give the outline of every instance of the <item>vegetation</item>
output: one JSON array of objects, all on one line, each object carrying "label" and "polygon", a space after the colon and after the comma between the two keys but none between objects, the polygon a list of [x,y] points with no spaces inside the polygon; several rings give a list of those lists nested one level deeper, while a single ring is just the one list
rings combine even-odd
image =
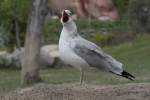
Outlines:
[{"label": "vegetation", "polygon": [[122,17],[124,17],[126,14],[128,7],[129,1],[131,0],[113,0],[114,3],[117,8],[119,13],[121,16]]},{"label": "vegetation", "polygon": [[[115,44],[120,43],[127,40],[132,37],[133,37],[133,33],[129,31],[131,30],[129,24],[130,23],[126,20],[124,20],[113,22],[103,22],[95,20],[91,20],[90,22],[87,22],[87,20],[76,20],[77,26],[78,26],[78,30],[82,36],[88,38],[88,39],[93,41],[100,45],[104,45],[103,46],[110,44]],[[43,40],[43,44],[56,43],[58,43],[58,41],[62,26],[59,20],[49,20],[51,21],[46,21],[44,28]],[[100,43],[102,44],[99,44]]]},{"label": "vegetation", "polygon": [[[125,41],[129,36],[131,40],[131,38],[133,34],[128,34],[124,37],[121,37],[120,41],[118,37],[115,37],[116,35],[107,36],[106,34],[109,33],[117,34],[120,33],[124,34],[129,33],[135,33],[131,31],[134,29],[132,29],[130,24],[132,23],[133,28],[138,31],[144,28],[144,30],[148,30],[149,26],[148,24],[149,22],[149,17],[146,19],[145,18],[149,13],[142,13],[146,15],[145,17],[144,16],[140,16],[143,11],[142,12],[142,7],[146,7],[145,6],[149,8],[149,0],[141,0],[143,1],[137,0],[115,0],[114,2],[121,16],[121,20],[116,22],[102,22],[95,20],[93,20],[89,22],[86,21],[88,20],[78,20],[77,22],[79,29],[80,32],[84,34],[89,34],[85,36],[95,42],[101,42],[101,45],[106,45],[111,43],[115,40],[119,40],[112,43],[118,43],[117,44],[123,41]],[[2,35],[4,36],[0,37],[0,41],[4,40],[0,44],[0,48],[6,47],[4,48],[6,48],[10,51],[16,47],[16,35],[14,31],[13,19],[14,20],[16,20],[19,26],[19,37],[21,41],[21,46],[23,46],[24,45],[27,21],[31,0],[2,0],[2,2],[0,2],[0,36]],[[46,20],[45,23],[43,37],[43,44],[56,43],[58,43],[58,40],[61,28],[61,25],[59,20]],[[131,20],[129,21],[127,14],[128,8],[129,10],[129,15]],[[148,21],[144,22],[141,20],[146,20]],[[2,43],[6,45],[2,47]],[[100,38],[94,38],[98,36]],[[105,35],[101,35],[101,34],[105,34]],[[123,17],[125,16],[126,18]]]},{"label": "vegetation", "polygon": [[137,33],[146,32],[150,32],[150,16],[149,18],[150,14],[150,8],[149,4],[150,6],[150,1],[148,0],[130,0],[129,7],[129,15],[130,21],[133,27],[134,31],[139,32]]},{"label": "vegetation", "polygon": [[[22,41],[21,40],[21,45],[25,44],[24,43],[24,36],[26,29],[26,25],[29,11],[30,7],[29,8],[31,1],[32,0],[1,0],[0,5],[0,28],[5,32],[1,32],[0,30],[0,36],[1,34],[7,36],[7,41],[3,41],[5,42],[5,47],[9,48],[10,49],[11,49],[16,46],[16,41],[17,43],[16,39],[15,28],[14,22],[18,22],[17,23],[19,27],[19,34],[20,32],[19,36]],[[3,37],[0,37],[2,39],[4,40],[5,38],[3,39]]]},{"label": "vegetation", "polygon": [[[8,39],[3,39],[5,43],[5,47],[6,47],[9,49],[16,47],[16,38],[13,25],[13,20],[16,20],[19,26],[19,37],[21,41],[21,46],[23,46],[25,37],[27,21],[29,11],[30,7],[31,0],[2,0],[2,2],[0,2],[0,14],[1,12],[0,19],[0,24],[1,30],[2,28],[4,32],[1,32],[0,30],[0,34],[5,35],[6,35]],[[82,33],[86,33],[89,35],[89,33],[93,34],[110,33],[124,33],[129,32],[132,30],[129,22],[127,17],[125,20],[123,16],[127,14],[126,12],[128,8],[129,0],[123,0],[125,1],[119,0],[115,0],[114,2],[118,9],[121,16],[121,20],[116,22],[100,22],[96,20],[93,20],[87,24],[87,20],[79,20],[77,21],[79,28],[79,29],[81,32]],[[58,42],[58,40],[61,28],[61,25],[59,20],[50,20],[52,21],[46,20],[45,22],[43,38],[43,44],[56,43]],[[105,43],[101,45],[105,45],[109,42],[103,42]],[[91,36],[87,36],[87,37],[91,37]],[[84,30],[84,31],[81,30],[85,29]],[[92,37],[96,37],[94,36],[92,36]],[[134,4],[133,2],[132,4]],[[4,37],[0,37],[2,38]],[[94,40],[93,38],[92,40]],[[120,42],[119,40],[118,42]],[[1,49],[1,45],[0,47]],[[0,40],[1,42],[1,39]]]},{"label": "vegetation", "polygon": [[[139,35],[134,41],[125,43],[119,45],[113,46],[107,46],[103,49],[106,51],[110,54],[111,54],[116,58],[125,64],[124,67],[127,70],[131,73],[132,73],[136,76],[136,80],[134,81],[130,81],[123,78],[121,78],[117,76],[102,72],[94,72],[86,73],[85,80],[86,83],[89,84],[123,84],[133,82],[137,83],[138,82],[150,82],[150,74],[149,76],[150,70],[150,65],[149,61],[150,57],[150,52],[145,52],[150,50],[150,44],[149,46],[150,40],[150,35]],[[67,67],[66,68],[62,67],[61,68],[57,67],[58,68],[54,68],[43,70],[41,70],[40,74],[42,78],[45,81],[51,84],[70,83],[75,83],[79,82],[79,75],[80,75],[78,70],[73,68]],[[0,80],[4,80],[2,81],[0,81],[0,93],[4,93],[14,89],[17,88],[20,81],[20,76],[19,78],[20,71],[18,70],[10,70],[2,69],[4,70],[0,70]]]}]

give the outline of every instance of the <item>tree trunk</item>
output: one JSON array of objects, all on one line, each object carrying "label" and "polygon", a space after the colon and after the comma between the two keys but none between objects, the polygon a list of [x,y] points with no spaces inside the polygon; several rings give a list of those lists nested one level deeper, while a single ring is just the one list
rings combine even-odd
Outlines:
[{"label": "tree trunk", "polygon": [[16,43],[18,49],[20,50],[21,49],[21,45],[19,33],[19,28],[17,20],[15,20],[15,29],[16,37],[16,41],[17,45]]},{"label": "tree trunk", "polygon": [[28,22],[27,28],[27,32],[25,44],[25,50],[23,59],[22,63],[22,67],[21,80],[22,85],[27,85],[36,83],[41,81],[41,78],[39,76],[39,66],[40,53],[41,41],[41,37],[42,27],[44,22],[45,16],[46,16],[48,11],[47,8],[47,0],[32,0],[32,8],[30,16]]}]

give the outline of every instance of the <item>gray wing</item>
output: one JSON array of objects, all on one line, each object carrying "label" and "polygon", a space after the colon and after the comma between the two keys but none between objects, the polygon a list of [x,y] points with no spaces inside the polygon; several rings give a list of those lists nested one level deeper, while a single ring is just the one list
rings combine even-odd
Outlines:
[{"label": "gray wing", "polygon": [[122,64],[109,55],[105,53],[100,49],[102,48],[100,48],[93,43],[86,40],[82,38],[78,38],[75,42],[75,46],[73,47],[73,51],[79,56],[87,62],[91,67],[96,67],[94,68],[101,69],[106,71],[110,71],[112,72],[120,75],[121,74],[123,70],[122,68]]}]

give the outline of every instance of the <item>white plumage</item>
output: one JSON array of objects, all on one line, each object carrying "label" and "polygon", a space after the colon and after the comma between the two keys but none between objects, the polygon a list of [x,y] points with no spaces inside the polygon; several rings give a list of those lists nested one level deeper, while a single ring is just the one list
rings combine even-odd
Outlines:
[{"label": "white plumage", "polygon": [[87,69],[94,68],[101,70],[105,70],[105,71],[114,73],[114,74],[122,76],[132,80],[133,77],[134,79],[134,76],[130,74],[123,70],[122,65],[122,63],[121,63],[109,55],[103,52],[102,49],[95,44],[83,38],[78,34],[76,25],[72,18],[71,19],[70,11],[68,10],[64,10],[62,13],[61,22],[63,26],[59,41],[59,49],[60,57],[64,62],[73,66],[76,67],[81,70],[81,79],[80,81],[82,85],[83,75],[83,71]]}]

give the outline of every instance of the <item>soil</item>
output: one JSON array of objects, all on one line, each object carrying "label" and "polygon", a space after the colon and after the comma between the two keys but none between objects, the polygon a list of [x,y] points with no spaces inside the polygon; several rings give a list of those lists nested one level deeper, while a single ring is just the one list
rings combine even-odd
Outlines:
[{"label": "soil", "polygon": [[120,85],[107,85],[103,86],[91,85],[82,85],[84,86],[68,84],[58,85],[53,85],[42,83],[40,84],[38,84],[31,87],[20,89],[18,89],[10,93],[0,96],[0,100],[150,100],[150,84],[148,83],[136,83]]}]

